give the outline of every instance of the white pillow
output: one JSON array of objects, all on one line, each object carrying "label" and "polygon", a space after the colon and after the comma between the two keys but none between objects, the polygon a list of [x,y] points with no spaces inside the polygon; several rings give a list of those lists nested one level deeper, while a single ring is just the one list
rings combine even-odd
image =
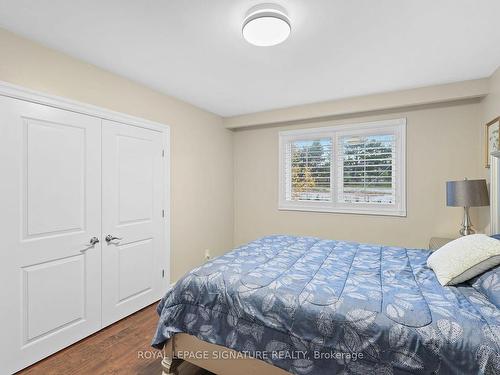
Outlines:
[{"label": "white pillow", "polygon": [[430,255],[427,261],[427,265],[433,269],[441,285],[454,285],[470,279],[499,264],[500,264],[500,240],[495,239],[483,234],[475,234],[461,237],[446,244]]}]

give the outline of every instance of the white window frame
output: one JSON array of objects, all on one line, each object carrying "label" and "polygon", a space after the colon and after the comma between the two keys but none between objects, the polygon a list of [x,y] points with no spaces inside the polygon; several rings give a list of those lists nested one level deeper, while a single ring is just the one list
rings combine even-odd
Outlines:
[{"label": "white window frame", "polygon": [[[317,128],[283,131],[279,132],[279,179],[278,210],[287,210],[323,212],[394,216],[406,217],[406,204],[406,118],[332,126]],[[337,201],[338,177],[336,173],[338,138],[344,135],[351,134],[369,135],[381,133],[388,130],[396,136],[395,153],[396,151],[395,174],[396,203],[388,205],[372,203],[343,203]],[[296,201],[286,200],[286,194],[287,186],[285,178],[286,174],[286,146],[292,141],[331,137],[333,146],[330,174],[331,194],[332,199],[328,202],[316,201]]]}]

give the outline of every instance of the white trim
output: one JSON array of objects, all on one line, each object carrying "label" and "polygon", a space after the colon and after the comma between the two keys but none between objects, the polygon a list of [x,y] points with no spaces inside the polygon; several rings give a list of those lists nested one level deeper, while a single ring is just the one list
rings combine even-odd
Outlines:
[{"label": "white trim", "polygon": [[387,216],[406,217],[407,216],[405,211],[401,211],[389,210],[383,208],[375,209],[377,210],[346,208],[337,207],[333,208],[321,207],[316,207],[304,205],[299,207],[285,206],[286,207],[280,206],[277,208],[282,211],[296,211],[309,212],[330,213],[349,214],[364,215],[383,216]]},{"label": "white trim", "polygon": [[500,204],[499,200],[500,196],[500,159],[500,151],[495,151],[490,153],[490,218],[490,234],[496,234],[500,233]]},{"label": "white trim", "polygon": [[[406,188],[406,118],[394,119],[362,123],[346,124],[333,126],[285,131],[279,132],[279,145],[278,150],[279,156],[278,210],[285,210],[361,214],[405,217],[407,215],[406,208],[407,193]],[[336,194],[337,186],[334,173],[338,140],[338,135],[347,132],[351,134],[357,132],[364,134],[372,134],[390,128],[397,135],[396,150],[396,161],[397,185],[400,192],[396,197],[401,200],[397,205],[355,204],[345,204],[336,202]],[[333,145],[331,169],[331,193],[334,198],[331,202],[291,201],[286,200],[285,161],[285,148],[287,143],[294,140],[316,139],[320,137],[331,137]]]},{"label": "white trim", "polygon": [[401,118],[397,119],[392,119],[375,121],[359,123],[353,123],[323,127],[313,128],[300,129],[296,130],[280,131],[279,134],[281,136],[292,136],[296,135],[301,136],[312,134],[331,133],[332,131],[355,130],[355,129],[372,128],[393,126],[402,125],[406,126],[407,120],[406,118]]},{"label": "white trim", "polygon": [[85,103],[62,97],[44,93],[8,83],[0,80],[0,95],[32,102],[91,116],[135,126],[152,129],[164,132],[169,132],[170,130],[168,125],[163,124],[122,113]]},{"label": "white trim", "polygon": [[169,126],[165,125],[166,129],[163,133],[163,150],[164,190],[163,198],[164,220],[163,231],[164,235],[163,240],[163,245],[165,249],[163,262],[165,271],[165,276],[163,280],[163,287],[159,297],[160,300],[170,284],[171,273],[170,270],[171,244],[171,231],[170,227],[171,219],[171,183],[170,179],[171,173],[171,158],[170,135],[170,131]]},{"label": "white trim", "polygon": [[[44,105],[107,120],[158,131],[163,134],[163,149],[165,153],[163,158],[164,168],[164,184],[163,209],[165,209],[163,247],[166,251],[164,261],[165,269],[164,288],[167,288],[170,283],[170,253],[171,249],[170,236],[170,222],[171,218],[170,211],[171,207],[170,202],[170,139],[170,127],[164,124],[121,113],[66,98],[48,94],[0,81],[0,95],[12,98]],[[162,298],[163,292],[157,298]]]}]

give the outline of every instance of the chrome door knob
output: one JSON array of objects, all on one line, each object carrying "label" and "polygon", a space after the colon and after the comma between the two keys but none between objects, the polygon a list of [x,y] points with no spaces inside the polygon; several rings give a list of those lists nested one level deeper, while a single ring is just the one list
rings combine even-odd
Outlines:
[{"label": "chrome door knob", "polygon": [[93,246],[100,242],[98,238],[96,237],[92,237],[89,242],[90,246]]},{"label": "chrome door knob", "polygon": [[105,239],[108,243],[114,240],[122,240],[122,238],[116,237],[112,235],[107,235],[105,238]]}]

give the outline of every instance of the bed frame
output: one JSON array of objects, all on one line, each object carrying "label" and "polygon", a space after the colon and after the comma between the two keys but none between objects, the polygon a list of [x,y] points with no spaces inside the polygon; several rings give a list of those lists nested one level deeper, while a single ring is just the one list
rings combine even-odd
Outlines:
[{"label": "bed frame", "polygon": [[238,353],[231,349],[221,346],[203,341],[191,335],[183,333],[177,333],[166,344],[164,351],[164,356],[162,362],[163,375],[170,375],[177,374],[177,370],[184,360],[188,362],[219,375],[232,375],[236,374],[247,375],[290,375],[290,373],[261,360],[251,358],[237,359],[219,359],[215,358],[203,359],[187,358],[183,360],[178,358],[186,357],[181,354],[186,351],[190,352],[211,353],[216,352],[218,356],[227,354],[228,358],[232,354]]}]

